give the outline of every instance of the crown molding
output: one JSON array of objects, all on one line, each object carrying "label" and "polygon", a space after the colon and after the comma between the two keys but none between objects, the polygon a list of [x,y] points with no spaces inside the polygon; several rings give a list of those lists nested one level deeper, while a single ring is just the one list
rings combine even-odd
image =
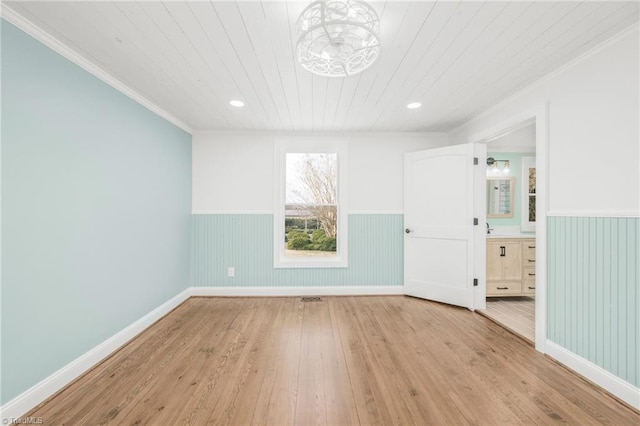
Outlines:
[{"label": "crown molding", "polygon": [[71,48],[11,8],[4,2],[0,9],[0,16],[7,21],[62,56],[146,108],[166,120],[190,134],[193,134],[193,129],[186,123],[142,95]]}]

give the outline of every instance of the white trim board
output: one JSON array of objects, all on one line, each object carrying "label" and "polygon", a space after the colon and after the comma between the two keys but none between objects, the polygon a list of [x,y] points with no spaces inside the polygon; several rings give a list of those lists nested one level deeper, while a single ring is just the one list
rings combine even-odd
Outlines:
[{"label": "white trim board", "polygon": [[328,296],[373,295],[404,295],[404,286],[372,286],[321,286],[299,287],[269,287],[253,286],[231,287],[191,287],[191,296],[235,296],[239,297],[248,296],[258,297],[279,296]]},{"label": "white trim board", "polygon": [[362,210],[353,210],[346,213],[349,215],[403,215],[405,211],[399,210],[378,210],[374,211]]},{"label": "white trim board", "polygon": [[[328,131],[300,131],[266,130],[227,130],[205,129],[195,129],[192,134],[195,136],[219,136],[236,135],[282,137],[315,137],[319,136],[333,138],[344,142],[340,143],[347,143],[351,140],[364,136],[370,136],[373,132],[363,131],[344,132]],[[443,136],[445,137],[450,133],[446,132],[429,132],[421,131],[411,132],[383,131],[381,132],[374,132],[376,136],[382,137],[386,137],[390,136],[396,138],[406,136]]]},{"label": "white trim board", "polygon": [[597,365],[553,342],[547,339],[545,347],[548,355],[594,383],[622,400],[636,409],[640,410],[640,389],[621,379]]},{"label": "white trim board", "polygon": [[[273,211],[266,210],[244,211],[215,211],[197,210],[193,210],[191,214],[194,215],[220,215],[227,214],[246,215],[253,214],[257,215],[264,214],[274,214]],[[347,212],[347,215],[373,215],[377,214],[382,215],[402,215],[405,213],[401,210],[353,210]]]},{"label": "white trim board", "polygon": [[79,357],[32,387],[0,407],[0,418],[5,419],[18,418],[50,397],[112,354],[158,320],[188,299],[191,295],[191,288],[183,291],[122,330]]},{"label": "white trim board", "polygon": [[1,17],[38,41],[115,89],[159,116],[190,134],[194,134],[192,128],[186,123],[169,112],[165,110],[141,94],[81,55],[71,48],[36,25],[20,14],[3,3],[0,13]]},{"label": "white trim board", "polygon": [[536,152],[535,147],[532,148],[530,147],[521,147],[515,148],[503,147],[489,148],[488,146],[488,151],[492,152],[493,153],[512,153],[533,154],[534,157]]},{"label": "white trim board", "polygon": [[195,215],[267,215],[265,214],[273,215],[274,212],[270,210],[235,211],[211,211],[199,210],[195,210],[190,214]]},{"label": "white trim board", "polygon": [[565,211],[558,210],[554,211],[550,211],[547,213],[547,217],[581,217],[586,218],[590,217],[603,218],[640,218],[640,211],[606,211],[602,210],[596,211]]}]

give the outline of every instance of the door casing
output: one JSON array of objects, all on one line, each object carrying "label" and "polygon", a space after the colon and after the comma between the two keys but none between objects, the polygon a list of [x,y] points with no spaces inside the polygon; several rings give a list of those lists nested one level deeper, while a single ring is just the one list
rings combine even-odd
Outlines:
[{"label": "door casing", "polygon": [[[548,147],[549,141],[548,128],[549,104],[543,103],[503,120],[487,126],[481,131],[469,137],[467,141],[471,143],[485,143],[489,139],[519,126],[524,122],[535,120],[536,136],[536,229],[536,294],[535,317],[535,349],[544,354],[547,337],[547,224],[549,184],[548,159]],[[486,243],[484,258],[486,263]],[[476,260],[479,260],[480,256],[476,256]]]}]

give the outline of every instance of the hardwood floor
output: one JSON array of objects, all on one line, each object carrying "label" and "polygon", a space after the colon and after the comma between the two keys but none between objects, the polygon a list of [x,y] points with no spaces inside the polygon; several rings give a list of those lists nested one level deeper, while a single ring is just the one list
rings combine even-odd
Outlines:
[{"label": "hardwood floor", "polygon": [[495,424],[640,424],[639,415],[534,350],[531,346],[486,318],[463,309],[402,296],[380,297],[324,297],[320,302],[301,302],[300,298],[191,298],[97,367],[27,415],[43,418],[45,425],[111,424],[194,425],[214,424],[325,425],[412,424],[416,425]]},{"label": "hardwood floor", "polygon": [[533,343],[535,340],[535,299],[531,297],[526,297],[521,297],[487,298],[487,307],[482,313]]}]

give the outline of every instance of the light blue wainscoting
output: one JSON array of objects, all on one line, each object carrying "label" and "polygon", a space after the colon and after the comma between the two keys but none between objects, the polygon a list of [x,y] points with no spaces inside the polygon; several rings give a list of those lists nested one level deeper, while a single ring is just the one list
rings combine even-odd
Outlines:
[{"label": "light blue wainscoting", "polygon": [[[375,285],[390,286],[403,284],[403,214],[349,214],[348,225],[349,251],[347,268],[274,269],[273,214],[204,214],[192,216],[192,255],[191,284],[195,286],[227,287],[236,286],[366,286]],[[235,278],[227,278],[227,269],[231,266],[235,267]]]},{"label": "light blue wainscoting", "polygon": [[637,387],[640,383],[638,363],[640,352],[639,326],[640,278],[638,263],[640,236],[639,218],[548,217],[548,339],[588,360]]}]

